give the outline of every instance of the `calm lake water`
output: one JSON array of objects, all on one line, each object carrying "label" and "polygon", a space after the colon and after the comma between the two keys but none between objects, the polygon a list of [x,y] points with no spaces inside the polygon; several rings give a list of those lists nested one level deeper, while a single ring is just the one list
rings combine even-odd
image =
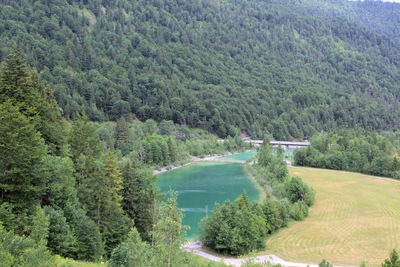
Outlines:
[{"label": "calm lake water", "polygon": [[[257,151],[248,151],[250,152],[241,153],[228,156],[221,157],[220,159],[241,160],[246,161],[251,158],[255,157],[257,153]],[[293,157],[294,149],[289,149],[284,151],[284,157],[290,159],[294,158]],[[276,148],[273,148],[273,155],[276,155]]]},{"label": "calm lake water", "polygon": [[246,161],[251,158],[255,157],[257,153],[257,151],[248,151],[250,152],[241,153],[228,156],[221,157],[220,159],[240,160]]},{"label": "calm lake water", "polygon": [[[216,202],[221,203],[228,199],[233,201],[245,190],[250,200],[260,200],[261,194],[247,175],[243,168],[243,164],[235,163],[211,162],[198,162],[185,167],[164,173],[158,175],[157,184],[160,188],[161,192],[168,193],[169,187],[178,192],[178,207],[184,210],[183,224],[192,227],[187,232],[187,238],[194,238],[198,237],[198,232],[197,225],[201,218],[206,217],[206,209],[210,216]],[[241,160],[247,160],[247,157],[252,157],[250,151],[241,156],[235,155]]]}]

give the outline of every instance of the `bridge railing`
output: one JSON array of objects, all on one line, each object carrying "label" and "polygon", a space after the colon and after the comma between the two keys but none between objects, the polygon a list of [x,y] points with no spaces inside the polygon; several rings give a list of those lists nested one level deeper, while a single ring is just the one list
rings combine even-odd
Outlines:
[{"label": "bridge railing", "polygon": [[[283,141],[269,141],[270,145],[277,146],[282,145],[280,146],[289,147],[300,147],[309,146],[310,144],[310,142],[301,142]],[[245,140],[244,142],[253,144],[257,145],[261,145],[263,142],[263,140]]]}]

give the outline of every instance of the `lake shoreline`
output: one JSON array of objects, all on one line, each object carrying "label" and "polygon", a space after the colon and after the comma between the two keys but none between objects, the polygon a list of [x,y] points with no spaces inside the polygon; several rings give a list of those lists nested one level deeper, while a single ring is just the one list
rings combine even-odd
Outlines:
[{"label": "lake shoreline", "polygon": [[250,171],[248,168],[251,166],[244,164],[243,168],[245,172],[248,176],[250,179],[258,189],[260,192],[260,197],[259,201],[262,202],[268,195],[268,194],[258,182],[256,178],[254,176]]},{"label": "lake shoreline", "polygon": [[[243,167],[248,165],[248,158],[253,158],[256,152],[248,149],[246,153],[224,153],[221,155],[211,155],[200,159],[195,157],[194,161],[185,164],[193,164],[189,167],[180,169],[173,172],[165,172],[157,176],[156,184],[160,189],[161,192],[166,193],[171,186],[179,194],[178,207],[185,211],[185,216],[182,222],[185,225],[189,225],[192,229],[187,232],[186,237],[191,241],[195,241],[199,239],[198,230],[198,223],[200,219],[206,216],[208,210],[211,213],[214,208],[215,203],[224,203],[227,199],[233,201],[245,191],[246,191],[250,200],[260,203],[264,196],[263,192],[257,186],[248,174]],[[226,155],[234,155],[226,157],[220,157]]]},{"label": "lake shoreline", "polygon": [[173,165],[166,167],[165,166],[158,170],[153,170],[153,175],[157,175],[163,173],[177,169],[188,166],[193,163],[197,162],[206,161],[216,161],[218,158],[243,153],[252,152],[250,151],[255,151],[255,149],[248,149],[244,151],[229,152],[221,154],[217,154],[207,155],[201,158],[200,157],[190,156],[189,157],[190,162],[178,165]]}]

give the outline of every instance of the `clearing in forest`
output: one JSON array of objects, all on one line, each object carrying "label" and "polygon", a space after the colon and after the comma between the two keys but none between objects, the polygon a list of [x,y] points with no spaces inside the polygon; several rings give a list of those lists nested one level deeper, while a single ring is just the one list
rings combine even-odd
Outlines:
[{"label": "clearing in forest", "polygon": [[267,250],[259,254],[275,254],[284,259],[290,261],[319,263],[323,258],[334,264],[359,265],[364,261],[369,266],[379,266],[393,248],[400,248],[400,182],[390,181],[371,176],[319,169],[293,167],[289,169],[291,175],[300,176],[306,183],[314,188],[317,192],[315,204],[310,208],[309,216],[303,222],[296,222],[270,237],[267,243]]}]

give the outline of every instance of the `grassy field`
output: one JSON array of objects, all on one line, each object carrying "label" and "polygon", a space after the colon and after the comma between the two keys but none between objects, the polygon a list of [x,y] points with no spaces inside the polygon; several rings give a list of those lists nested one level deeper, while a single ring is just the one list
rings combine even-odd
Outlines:
[{"label": "grassy field", "polygon": [[272,253],[290,261],[309,263],[319,263],[324,258],[334,264],[360,265],[364,260],[368,266],[376,266],[381,264],[388,255],[390,250],[394,248],[400,248],[400,183],[379,179],[375,177],[351,173],[335,172],[327,170],[304,168],[290,168],[290,174],[299,176],[317,191],[316,202],[310,210],[309,217],[301,222],[296,222],[272,236],[267,242],[267,250],[259,254]]}]

